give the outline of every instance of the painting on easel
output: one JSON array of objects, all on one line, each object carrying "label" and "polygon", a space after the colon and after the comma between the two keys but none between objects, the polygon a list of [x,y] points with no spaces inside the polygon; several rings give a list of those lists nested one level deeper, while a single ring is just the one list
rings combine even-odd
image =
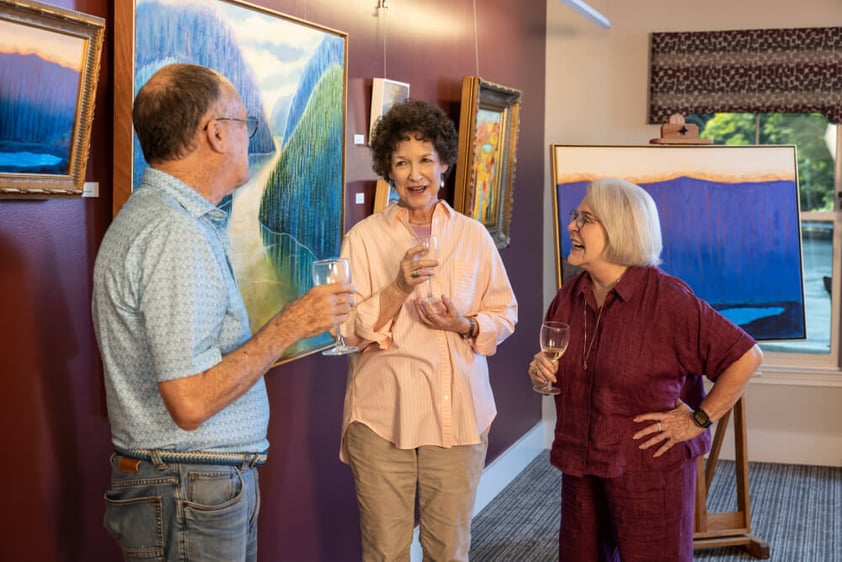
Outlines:
[{"label": "painting on easel", "polygon": [[565,257],[570,252],[570,241],[566,231],[568,213],[580,203],[589,182],[602,177],[620,177],[638,184],[650,193],[658,206],[664,243],[661,268],[688,283],[699,296],[759,341],[805,339],[806,330],[795,146],[578,146],[552,145],[551,150],[558,286],[577,272],[567,266]]}]

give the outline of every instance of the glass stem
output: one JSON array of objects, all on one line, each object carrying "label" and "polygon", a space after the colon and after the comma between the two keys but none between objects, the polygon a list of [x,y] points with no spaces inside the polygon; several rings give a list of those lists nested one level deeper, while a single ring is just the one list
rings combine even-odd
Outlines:
[{"label": "glass stem", "polygon": [[336,324],[335,327],[336,333],[335,342],[335,346],[338,348],[345,348],[346,346],[338,324]]}]

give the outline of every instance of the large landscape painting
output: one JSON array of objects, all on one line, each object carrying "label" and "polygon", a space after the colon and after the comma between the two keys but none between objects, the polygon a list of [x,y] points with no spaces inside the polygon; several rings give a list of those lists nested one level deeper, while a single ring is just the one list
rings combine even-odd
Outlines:
[{"label": "large landscape painting", "polygon": [[[166,1],[162,0],[137,0],[134,4],[135,37],[133,94],[162,66],[174,62],[191,62],[214,68],[234,82],[250,114],[259,118],[259,128],[250,143],[251,180],[220,206],[231,212],[229,228],[235,273],[250,315],[253,331],[261,328],[276,311],[312,287],[311,265],[314,260],[338,255],[341,241],[344,175],[344,109],[346,86],[346,35],[247,4],[217,0]],[[302,342],[285,354],[288,359],[327,345],[331,340],[326,334]],[[132,185],[138,187],[145,163],[135,137],[133,149]]]},{"label": "large landscape painting", "polygon": [[567,266],[565,258],[570,252],[570,240],[566,230],[568,213],[580,203],[589,182],[600,177],[621,177],[638,184],[653,196],[659,211],[664,244],[662,268],[688,283],[699,296],[759,341],[806,338],[802,264],[795,149],[791,146],[575,146],[553,145],[551,149],[553,176],[556,243],[559,285],[576,272]]}]

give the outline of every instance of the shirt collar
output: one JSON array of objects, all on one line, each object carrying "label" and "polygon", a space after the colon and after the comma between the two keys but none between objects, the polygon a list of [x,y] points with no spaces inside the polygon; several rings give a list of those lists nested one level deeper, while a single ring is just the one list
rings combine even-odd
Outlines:
[{"label": "shirt collar", "polygon": [[[398,204],[392,204],[382,211],[385,219],[393,226],[399,223],[408,224],[408,220],[409,211]],[[433,222],[436,222],[437,217],[441,217],[443,221],[452,217],[455,211],[445,200],[439,200],[434,208],[433,215]]]},{"label": "shirt collar", "polygon": [[[629,266],[618,283],[612,289],[609,293],[614,292],[622,301],[627,301],[643,286],[648,268],[640,266]],[[593,285],[590,276],[587,272],[583,272],[582,281],[579,285],[578,292],[581,295],[587,295],[593,291]]]},{"label": "shirt collar", "polygon": [[193,217],[197,218],[207,215],[214,221],[227,221],[228,213],[206,199],[193,188],[175,176],[154,168],[147,167],[144,172],[142,183],[143,188],[149,188],[156,189],[171,197]]}]

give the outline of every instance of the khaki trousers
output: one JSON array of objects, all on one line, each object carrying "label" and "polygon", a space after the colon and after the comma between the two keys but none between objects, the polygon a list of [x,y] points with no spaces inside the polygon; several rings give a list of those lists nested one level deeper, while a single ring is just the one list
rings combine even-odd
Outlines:
[{"label": "khaki trousers", "polygon": [[467,562],[470,545],[470,527],[477,486],[484,466],[487,444],[487,432],[483,434],[480,444],[444,448],[436,446],[422,446],[415,449],[399,449],[361,423],[351,423],[345,434],[345,449],[354,478],[360,514],[363,557],[363,562],[409,562],[413,530],[417,488],[420,519],[420,540],[426,562]]}]

